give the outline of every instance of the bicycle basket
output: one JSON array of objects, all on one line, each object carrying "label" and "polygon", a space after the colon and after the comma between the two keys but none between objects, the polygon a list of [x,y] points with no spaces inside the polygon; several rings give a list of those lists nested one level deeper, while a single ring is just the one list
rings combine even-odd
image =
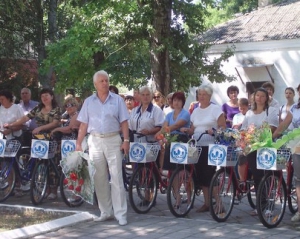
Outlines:
[{"label": "bicycle basket", "polygon": [[291,150],[290,148],[286,148],[285,146],[282,147],[277,150],[277,165],[280,164],[286,165],[285,164],[290,158],[291,154]]},{"label": "bicycle basket", "polygon": [[6,147],[5,148],[4,157],[15,157],[21,145],[21,143],[17,140],[9,140],[7,143]]},{"label": "bicycle basket", "polygon": [[227,151],[226,166],[235,166],[238,160],[239,152],[237,151],[237,147],[228,146]]},{"label": "bicycle basket", "polygon": [[160,149],[160,145],[159,145],[155,143],[139,143],[135,142],[137,143],[130,143],[130,149],[129,156],[130,162],[141,163],[151,162],[156,161]]},{"label": "bicycle basket", "polygon": [[200,146],[189,146],[188,149],[188,157],[187,164],[196,164],[198,161],[202,151],[202,147]]}]

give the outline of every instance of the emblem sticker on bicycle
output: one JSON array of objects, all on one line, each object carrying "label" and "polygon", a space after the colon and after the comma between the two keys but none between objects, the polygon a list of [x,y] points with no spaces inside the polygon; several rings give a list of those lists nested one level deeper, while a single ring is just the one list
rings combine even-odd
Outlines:
[{"label": "emblem sticker on bicycle", "polygon": [[4,139],[0,139],[0,157],[3,157],[4,155],[6,144],[6,140]]},{"label": "emblem sticker on bicycle", "polygon": [[48,159],[49,147],[49,141],[41,140],[37,140],[33,139],[32,141],[31,150],[31,157],[34,158]]},{"label": "emblem sticker on bicycle", "polygon": [[61,152],[62,158],[66,158],[68,153],[71,152],[75,151],[76,147],[76,140],[62,140],[61,143]]},{"label": "emblem sticker on bicycle", "polygon": [[170,154],[170,162],[172,163],[187,164],[188,156],[188,144],[186,143],[171,143]]},{"label": "emblem sticker on bicycle", "polygon": [[208,165],[219,166],[226,166],[227,152],[227,146],[215,144],[209,144],[208,159]]},{"label": "emblem sticker on bicycle", "polygon": [[146,152],[147,144],[145,143],[130,143],[130,147],[129,156],[130,162],[133,162],[142,163],[146,162]]},{"label": "emblem sticker on bicycle", "polygon": [[277,154],[277,150],[274,148],[262,148],[257,150],[257,169],[270,170],[276,170],[276,164]]}]

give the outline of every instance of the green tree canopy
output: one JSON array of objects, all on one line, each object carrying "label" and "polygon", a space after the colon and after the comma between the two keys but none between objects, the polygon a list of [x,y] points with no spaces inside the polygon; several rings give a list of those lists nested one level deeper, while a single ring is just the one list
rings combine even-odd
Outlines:
[{"label": "green tree canopy", "polygon": [[[78,88],[86,89],[92,86],[91,78],[94,72],[100,69],[104,69],[111,74],[111,84],[121,83],[131,88],[146,84],[148,79],[155,78],[157,87],[165,94],[174,90],[181,90],[186,91],[191,86],[199,85],[200,81],[199,77],[203,74],[208,75],[210,80],[219,82],[224,81],[226,77],[220,70],[220,63],[229,56],[225,54],[222,58],[211,62],[206,58],[205,53],[208,45],[199,42],[196,37],[205,30],[203,17],[207,14],[206,8],[210,1],[204,1],[196,6],[192,1],[164,0],[159,1],[149,0],[138,1],[134,0],[125,0],[121,1],[115,0],[103,1],[92,1],[73,11],[78,19],[70,29],[66,32],[66,36],[55,43],[49,44],[47,48],[47,58],[44,62],[44,67],[53,66],[57,76],[56,87],[61,89],[74,86]],[[162,57],[156,62],[157,70],[157,79],[153,70],[155,57]],[[168,76],[170,80],[166,88],[165,82]],[[164,70],[169,67],[169,71]]]}]

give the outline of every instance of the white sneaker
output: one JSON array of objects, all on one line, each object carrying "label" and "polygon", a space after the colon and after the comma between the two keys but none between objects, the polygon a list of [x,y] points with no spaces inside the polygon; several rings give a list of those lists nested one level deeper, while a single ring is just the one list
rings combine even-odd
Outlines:
[{"label": "white sneaker", "polygon": [[124,226],[127,225],[127,220],[125,219],[122,219],[118,220],[118,222],[120,226]]},{"label": "white sneaker", "polygon": [[298,212],[296,212],[296,213],[291,219],[292,222],[299,222],[300,220],[300,213]]},{"label": "white sneaker", "polygon": [[94,220],[96,222],[101,222],[109,220],[111,220],[115,217],[108,215],[102,215],[99,217],[95,217]]}]

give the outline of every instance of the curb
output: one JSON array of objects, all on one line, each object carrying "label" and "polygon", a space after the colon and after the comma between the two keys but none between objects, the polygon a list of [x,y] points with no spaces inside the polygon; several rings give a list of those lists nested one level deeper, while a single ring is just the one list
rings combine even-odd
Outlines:
[{"label": "curb", "polygon": [[32,237],[43,234],[60,229],[67,226],[71,226],[80,222],[89,221],[93,219],[94,215],[88,212],[73,211],[65,210],[52,210],[40,208],[32,207],[26,207],[18,205],[12,206],[8,206],[0,203],[0,207],[5,207],[14,208],[22,210],[26,209],[31,210],[39,210],[47,212],[58,212],[75,213],[72,215],[47,222],[33,225],[17,229],[6,231],[0,233],[0,238],[7,239],[12,239],[27,238]]}]

